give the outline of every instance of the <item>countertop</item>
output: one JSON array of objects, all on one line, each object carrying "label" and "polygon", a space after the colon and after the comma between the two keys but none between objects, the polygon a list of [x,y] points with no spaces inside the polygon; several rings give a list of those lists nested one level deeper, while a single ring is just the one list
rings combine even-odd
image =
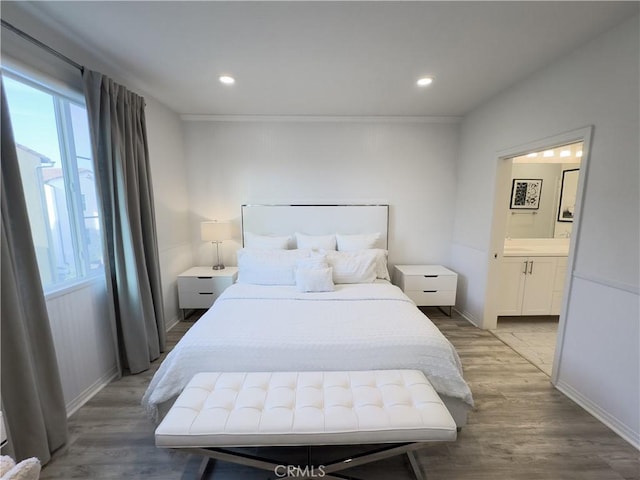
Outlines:
[{"label": "countertop", "polygon": [[503,256],[508,257],[520,256],[524,257],[537,256],[568,256],[570,240],[569,238],[523,238],[521,239],[505,239],[504,245]]}]

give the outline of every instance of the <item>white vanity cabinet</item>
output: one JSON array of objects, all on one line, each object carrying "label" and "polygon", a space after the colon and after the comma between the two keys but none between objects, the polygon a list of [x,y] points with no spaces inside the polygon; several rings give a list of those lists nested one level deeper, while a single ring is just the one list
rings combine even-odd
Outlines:
[{"label": "white vanity cabinet", "polygon": [[560,315],[562,304],[565,280],[568,261],[568,257],[556,257],[557,259],[556,272],[554,278],[554,283],[552,299],[551,315]]},{"label": "white vanity cabinet", "polygon": [[[533,256],[527,257],[511,256],[502,258],[500,277],[500,297],[498,315],[503,316],[542,315],[559,315],[564,275],[564,269],[559,267],[559,260],[563,261],[566,269],[566,257],[551,257]],[[558,284],[560,289],[558,293]]]}]

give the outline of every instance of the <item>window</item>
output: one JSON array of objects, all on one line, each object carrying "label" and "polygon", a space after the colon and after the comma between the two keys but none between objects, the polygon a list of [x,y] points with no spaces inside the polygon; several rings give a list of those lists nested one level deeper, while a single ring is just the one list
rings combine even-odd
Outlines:
[{"label": "window", "polygon": [[103,255],[96,189],[87,114],[83,102],[42,84],[20,77],[3,74],[3,78],[14,135],[27,208],[40,273],[45,293],[67,286],[86,278],[103,274]]}]

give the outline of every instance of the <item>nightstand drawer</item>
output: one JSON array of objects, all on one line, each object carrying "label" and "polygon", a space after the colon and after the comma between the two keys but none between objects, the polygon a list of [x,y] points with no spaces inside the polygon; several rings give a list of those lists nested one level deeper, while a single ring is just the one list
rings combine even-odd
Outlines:
[{"label": "nightstand drawer", "polygon": [[180,304],[182,307],[196,309],[206,309],[212,306],[214,302],[218,296],[218,294],[213,292],[203,293],[184,292],[179,295]]},{"label": "nightstand drawer", "polygon": [[186,277],[182,278],[178,278],[178,286],[179,292],[184,293],[194,293],[213,292],[216,288],[216,282],[213,277]]},{"label": "nightstand drawer", "polygon": [[410,298],[419,306],[451,306],[455,305],[456,290],[438,291],[428,291],[406,290],[404,293]]},{"label": "nightstand drawer", "polygon": [[421,290],[456,290],[457,278],[455,275],[405,275],[403,279],[403,289],[407,291]]}]

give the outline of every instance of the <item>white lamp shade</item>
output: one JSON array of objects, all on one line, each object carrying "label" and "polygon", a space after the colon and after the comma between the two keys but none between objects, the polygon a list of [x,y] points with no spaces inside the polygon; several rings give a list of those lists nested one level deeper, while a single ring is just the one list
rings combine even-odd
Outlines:
[{"label": "white lamp shade", "polygon": [[227,222],[207,221],[209,222],[201,222],[201,240],[214,242],[228,240],[232,238],[232,224]]}]

